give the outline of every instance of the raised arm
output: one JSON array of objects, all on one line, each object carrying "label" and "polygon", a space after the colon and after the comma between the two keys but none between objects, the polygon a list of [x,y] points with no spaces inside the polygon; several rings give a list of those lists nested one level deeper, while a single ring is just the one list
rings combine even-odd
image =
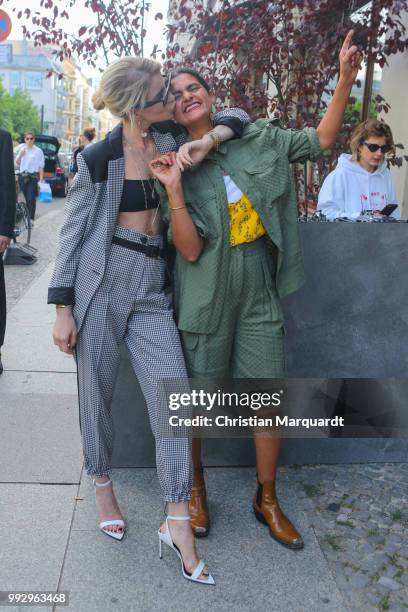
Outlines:
[{"label": "raised arm", "polygon": [[336,140],[337,135],[342,125],[345,109],[348,103],[352,87],[357,77],[362,57],[356,45],[351,46],[353,35],[353,29],[346,36],[339,55],[340,65],[339,79],[332,99],[317,129],[321,149],[327,149],[333,146]]}]

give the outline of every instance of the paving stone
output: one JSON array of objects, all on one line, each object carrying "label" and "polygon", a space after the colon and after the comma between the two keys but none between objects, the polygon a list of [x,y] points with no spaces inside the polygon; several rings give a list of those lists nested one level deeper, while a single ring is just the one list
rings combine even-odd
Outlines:
[{"label": "paving stone", "polygon": [[385,554],[376,554],[368,557],[361,561],[361,568],[367,570],[370,574],[374,574],[383,568],[382,567],[387,565],[389,561]]},{"label": "paving stone", "polygon": [[356,573],[350,580],[350,585],[354,588],[362,588],[367,586],[369,582],[369,578],[365,575],[360,573]]},{"label": "paving stone", "polygon": [[384,547],[384,552],[392,555],[393,554],[394,554],[400,549],[401,545],[400,543],[398,544],[394,542],[388,541],[387,542]]},{"label": "paving stone", "polygon": [[336,519],[337,524],[338,523],[342,523],[345,522],[349,520],[349,514],[339,514]]},{"label": "paving stone", "polygon": [[407,608],[407,606],[401,603],[402,604],[396,603],[391,603],[388,609],[389,611],[390,612],[406,612]]},{"label": "paving stone", "polygon": [[400,584],[396,581],[393,579],[386,576],[381,576],[377,583],[383,586],[387,589],[394,591],[398,590],[401,588],[401,584]]},{"label": "paving stone", "polygon": [[400,582],[404,585],[408,587],[408,573],[406,572],[404,572],[404,573],[399,579]]},{"label": "paving stone", "polygon": [[353,518],[356,519],[363,521],[364,521],[370,518],[370,512],[368,511],[364,511],[358,510],[354,512],[353,513]]}]

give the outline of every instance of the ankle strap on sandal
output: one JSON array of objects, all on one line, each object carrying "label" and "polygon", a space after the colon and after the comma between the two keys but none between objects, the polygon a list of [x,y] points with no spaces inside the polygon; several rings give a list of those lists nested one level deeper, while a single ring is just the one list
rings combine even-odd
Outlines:
[{"label": "ankle strap on sandal", "polygon": [[112,482],[112,481],[109,477],[109,480],[104,483],[98,483],[94,478],[93,481],[94,486],[99,487],[105,487],[111,484]]},{"label": "ankle strap on sandal", "polygon": [[169,515],[165,518],[172,520],[177,520],[181,521],[186,520],[191,520],[191,517],[189,516],[171,516]]}]

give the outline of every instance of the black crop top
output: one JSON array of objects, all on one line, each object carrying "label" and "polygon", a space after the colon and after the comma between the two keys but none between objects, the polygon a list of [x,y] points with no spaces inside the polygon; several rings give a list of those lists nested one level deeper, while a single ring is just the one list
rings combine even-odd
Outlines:
[{"label": "black crop top", "polygon": [[120,212],[134,212],[157,208],[160,202],[159,197],[154,188],[152,180],[144,179],[146,180],[135,180],[125,179],[119,211]]}]

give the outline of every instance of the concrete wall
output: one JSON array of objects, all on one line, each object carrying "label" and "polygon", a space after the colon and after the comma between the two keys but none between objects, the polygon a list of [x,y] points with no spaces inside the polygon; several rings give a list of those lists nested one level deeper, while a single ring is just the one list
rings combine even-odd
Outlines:
[{"label": "concrete wall", "polygon": [[[287,336],[288,371],[290,377],[311,379],[296,400],[300,408],[317,401],[322,394],[336,401],[336,394],[327,384],[326,378],[376,378],[365,393],[365,410],[379,415],[384,407],[389,421],[390,407],[404,411],[408,388],[408,279],[404,272],[408,259],[408,224],[301,223],[308,282],[302,289],[284,301]],[[124,356],[117,381],[113,408],[116,431],[114,462],[116,466],[145,466],[154,464],[154,448],[144,403],[128,359]],[[355,462],[407,460],[408,440],[374,437],[379,434],[374,429],[372,438],[291,439],[284,441],[281,463]],[[212,440],[205,440],[205,462],[210,465],[252,465],[254,461],[253,442],[247,439]],[[360,407],[361,394],[351,380],[348,384],[350,403]]]}]

